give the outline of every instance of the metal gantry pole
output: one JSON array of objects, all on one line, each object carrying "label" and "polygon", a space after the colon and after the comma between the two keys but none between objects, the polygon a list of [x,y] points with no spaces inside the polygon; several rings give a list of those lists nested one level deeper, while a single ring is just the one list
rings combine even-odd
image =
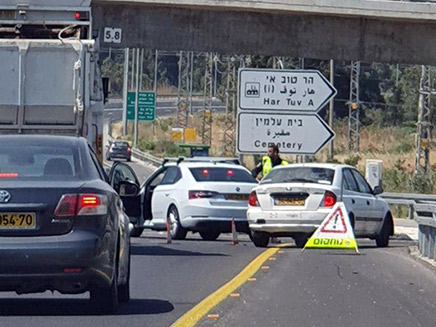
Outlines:
[{"label": "metal gantry pole", "polygon": [[[329,125],[332,130],[333,130],[334,116],[334,99],[331,99],[329,105]],[[334,85],[334,61],[332,58],[330,61],[330,81],[331,85]],[[332,139],[329,145],[329,159],[332,160],[334,156],[334,139]]]},{"label": "metal gantry pole", "polygon": [[360,111],[359,88],[360,64],[361,63],[357,61],[351,63],[350,86],[350,96],[348,104],[349,106],[348,136],[348,150],[359,152],[360,123]]},{"label": "metal gantry pole", "polygon": [[179,69],[178,100],[177,123],[178,127],[184,128],[188,126],[189,112],[191,105],[192,99],[192,95],[190,95],[191,84],[190,83],[191,71],[190,67],[191,59],[191,54],[193,57],[193,53],[191,52],[180,51],[179,56]]},{"label": "metal gantry pole", "polygon": [[226,96],[226,110],[225,127],[223,141],[224,150],[223,148],[224,155],[229,156],[233,156],[235,152],[235,128],[236,100],[237,78],[237,71],[236,73],[237,59],[233,56],[229,56],[227,60],[227,73]]},{"label": "metal gantry pole", "polygon": [[419,172],[428,173],[431,138],[431,96],[434,92],[431,87],[430,66],[421,66],[421,75],[419,95],[418,114],[416,145],[415,174]]},{"label": "metal gantry pole", "polygon": [[127,104],[128,88],[128,84],[129,64],[129,48],[125,48],[127,49],[124,49],[124,68],[123,89],[123,136],[127,136]]},{"label": "metal gantry pole", "polygon": [[206,54],[204,84],[204,104],[202,130],[202,143],[204,144],[211,145],[212,141],[212,112],[213,90],[214,85],[213,82],[213,73],[214,55],[215,54],[211,53]]},{"label": "metal gantry pole", "polygon": [[139,70],[140,52],[139,48],[137,49],[136,50],[136,77],[135,82],[136,80],[135,97],[135,111],[134,130],[134,147],[137,147],[138,141],[138,122],[139,102]]},{"label": "metal gantry pole", "polygon": [[134,88],[134,82],[135,62],[135,58],[136,50],[134,49],[132,49],[132,60],[131,67],[132,65],[131,72],[131,79],[130,88],[133,92]]},{"label": "metal gantry pole", "polygon": [[143,88],[143,77],[144,59],[144,49],[141,49],[140,52],[140,65],[139,82],[139,92],[141,92]]}]

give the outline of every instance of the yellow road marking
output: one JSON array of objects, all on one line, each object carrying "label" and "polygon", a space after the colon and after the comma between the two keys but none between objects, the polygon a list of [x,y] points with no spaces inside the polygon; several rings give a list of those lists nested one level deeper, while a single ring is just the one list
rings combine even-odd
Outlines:
[{"label": "yellow road marking", "polygon": [[203,300],[193,308],[186,313],[169,327],[192,327],[210,311],[225,299],[254,275],[268,258],[272,256],[281,248],[288,246],[284,244],[280,246],[268,249],[257,257],[251,262],[237,275],[234,278]]}]

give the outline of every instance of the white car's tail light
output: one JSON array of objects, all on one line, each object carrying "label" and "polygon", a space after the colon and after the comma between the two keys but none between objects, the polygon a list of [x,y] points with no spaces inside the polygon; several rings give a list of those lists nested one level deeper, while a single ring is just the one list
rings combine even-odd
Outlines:
[{"label": "white car's tail light", "polygon": [[259,204],[256,192],[254,191],[252,191],[249,197],[249,206],[255,207],[259,206]]},{"label": "white car's tail light", "polygon": [[92,215],[103,215],[107,214],[107,198],[105,195],[95,194],[67,194],[62,196],[56,208],[55,215],[58,217],[87,216]]},{"label": "white car's tail light", "polygon": [[218,195],[218,193],[217,192],[209,191],[189,191],[189,198],[190,200],[194,199],[211,198]]},{"label": "white car's tail light", "polygon": [[337,199],[335,194],[329,191],[326,191],[323,198],[321,206],[324,207],[333,207],[336,203],[336,201]]}]

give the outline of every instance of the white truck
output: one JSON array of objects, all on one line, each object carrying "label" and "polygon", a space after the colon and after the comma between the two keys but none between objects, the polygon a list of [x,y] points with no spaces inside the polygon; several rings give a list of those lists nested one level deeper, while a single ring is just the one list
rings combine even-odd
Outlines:
[{"label": "white truck", "polygon": [[0,133],[47,134],[77,135],[86,137],[101,159],[102,155],[103,115],[103,105],[106,92],[100,70],[97,43],[92,37],[91,0],[1,0],[0,5]]}]

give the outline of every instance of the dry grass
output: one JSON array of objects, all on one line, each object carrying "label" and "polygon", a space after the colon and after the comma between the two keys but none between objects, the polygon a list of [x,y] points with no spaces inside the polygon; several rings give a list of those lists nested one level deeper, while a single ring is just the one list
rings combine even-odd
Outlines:
[{"label": "dry grass", "polygon": [[[415,156],[415,151],[414,146],[415,138],[414,134],[405,129],[390,127],[377,128],[375,127],[367,127],[361,131],[360,138],[360,147],[358,169],[364,169],[366,159],[374,159],[383,160],[383,164],[386,169],[392,168],[400,160],[404,161],[403,167],[408,171],[412,172],[414,166]],[[147,141],[157,142],[160,140],[171,140],[171,129],[176,126],[176,116],[160,118],[154,123],[140,123],[139,130],[139,137]],[[356,154],[348,151],[347,134],[347,125],[343,122],[336,122],[335,129],[336,136],[334,141],[335,159],[340,162],[344,162],[349,157]],[[215,114],[212,129],[212,140],[211,155],[220,156],[223,154],[223,138],[225,126],[224,118],[224,114]],[[199,115],[189,117],[189,126],[197,130],[197,143],[201,143],[202,125],[202,117]],[[315,160],[319,162],[327,161],[328,147],[327,147],[315,156]],[[113,124],[112,133],[115,138],[121,135],[122,127],[121,123]],[[243,162],[249,167],[253,167],[255,163],[252,155],[246,155]],[[295,161],[295,155],[283,155],[284,158],[290,161]],[[436,153],[431,153],[431,162],[436,162]],[[129,122],[129,131],[133,134],[133,124]]]}]

